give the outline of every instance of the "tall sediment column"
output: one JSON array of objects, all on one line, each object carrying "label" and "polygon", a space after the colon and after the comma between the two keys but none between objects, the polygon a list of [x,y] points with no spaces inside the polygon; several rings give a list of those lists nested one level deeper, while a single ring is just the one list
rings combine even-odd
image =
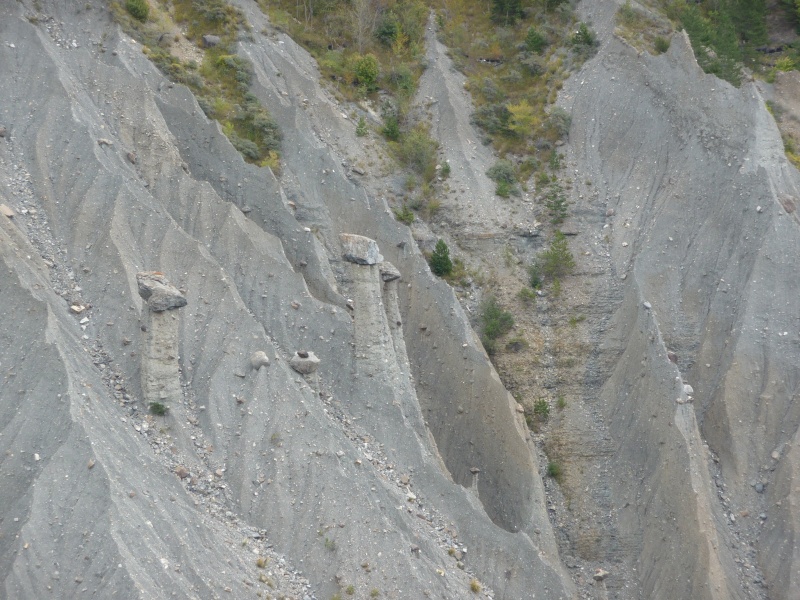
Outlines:
[{"label": "tall sediment column", "polygon": [[137,276],[138,292],[148,305],[144,319],[145,326],[143,330],[144,338],[141,369],[142,389],[146,406],[156,403],[165,406],[172,401],[179,401],[182,396],[180,381],[178,346],[179,334],[179,316],[176,310],[186,305],[187,301],[182,292],[170,284],[162,272],[139,272]]}]

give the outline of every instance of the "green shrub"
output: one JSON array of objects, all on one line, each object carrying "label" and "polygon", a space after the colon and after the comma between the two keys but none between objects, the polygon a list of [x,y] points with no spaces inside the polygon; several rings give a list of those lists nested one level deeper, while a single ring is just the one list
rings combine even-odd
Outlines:
[{"label": "green shrub", "polygon": [[471,122],[482,129],[489,133],[496,134],[506,134],[510,132],[509,125],[511,114],[506,105],[501,103],[482,105],[475,111],[471,117]]},{"label": "green shrub", "polygon": [[506,344],[506,350],[512,352],[519,352],[529,347],[528,342],[523,338],[518,336],[509,340]]},{"label": "green shrub", "polygon": [[513,25],[522,15],[522,0],[492,0],[492,20],[499,24],[507,26]]},{"label": "green shrub", "polygon": [[654,40],[654,48],[657,54],[662,54],[668,51],[671,44],[671,39],[660,36],[656,36]]},{"label": "green shrub", "polygon": [[529,284],[532,289],[537,290],[541,288],[543,283],[542,278],[542,272],[541,267],[538,261],[534,261],[528,268]]},{"label": "green shrub", "polygon": [[387,47],[391,47],[400,31],[400,25],[397,17],[393,11],[386,12],[376,28],[374,35],[379,41]]},{"label": "green shrub", "polygon": [[451,274],[453,270],[453,264],[450,258],[448,245],[441,239],[439,239],[431,256],[430,263],[431,271],[436,275],[441,277]]},{"label": "green shrub", "polygon": [[411,225],[415,220],[415,215],[408,206],[404,204],[401,208],[394,208],[393,212],[397,220],[407,225]]},{"label": "green shrub", "polygon": [[448,178],[450,176],[451,172],[451,167],[449,163],[448,162],[444,162],[441,167],[440,172],[440,176],[444,179]]},{"label": "green shrub", "polygon": [[436,156],[438,144],[430,135],[426,126],[419,124],[401,138],[397,147],[398,157],[403,165],[409,168],[421,177],[425,181],[430,181],[435,176]]},{"label": "green shrub", "polygon": [[147,4],[147,0],[126,0],[125,7],[129,14],[138,20],[143,22],[147,20],[149,16],[149,5]]},{"label": "green shrub", "polygon": [[548,46],[548,40],[544,35],[534,27],[530,27],[528,30],[525,41],[526,48],[530,51],[539,54]]},{"label": "green shrub", "polygon": [[398,121],[397,117],[392,115],[386,118],[384,127],[382,131],[387,140],[393,141],[397,141],[400,136],[400,130]]},{"label": "green shrub", "polygon": [[556,183],[550,189],[545,200],[545,204],[550,214],[552,224],[557,225],[561,224],[568,217],[568,202],[560,184]]},{"label": "green shrub", "polygon": [[248,139],[240,137],[233,130],[228,136],[233,146],[246,158],[254,161],[260,157],[260,151],[258,145],[254,142]]},{"label": "green shrub", "polygon": [[497,182],[495,191],[496,195],[503,198],[507,198],[511,196],[514,190],[514,187],[505,181],[501,181]]},{"label": "green shrub", "polygon": [[586,320],[586,316],[584,315],[579,315],[575,316],[571,316],[569,319],[569,323],[570,327],[575,328],[580,323]]},{"label": "green shrub", "polygon": [[491,340],[495,340],[512,329],[514,325],[513,315],[509,312],[503,310],[499,305],[495,297],[491,295],[483,304],[481,318],[483,326],[483,336]]},{"label": "green shrub", "polygon": [[618,21],[629,27],[636,27],[642,18],[644,16],[632,6],[630,0],[628,0],[618,9],[617,15]]},{"label": "green shrub", "polygon": [[552,150],[550,154],[549,161],[549,165],[552,172],[555,173],[559,171],[562,167],[563,161],[563,156],[556,151],[557,150]]},{"label": "green shrub", "polygon": [[355,68],[355,73],[358,83],[370,91],[376,89],[377,80],[380,74],[380,69],[378,61],[374,54],[369,53],[357,61]]},{"label": "green shrub", "polygon": [[486,173],[489,178],[496,182],[496,194],[501,197],[508,197],[511,195],[519,195],[519,189],[516,180],[516,175],[513,164],[509,161],[504,159],[499,159],[493,166],[488,169]]},{"label": "green shrub", "polygon": [[555,132],[559,138],[563,138],[568,135],[571,125],[571,115],[563,108],[556,106],[551,109],[545,123],[545,127]]},{"label": "green shrub", "polygon": [[388,83],[404,96],[410,96],[415,90],[415,79],[414,74],[408,66],[403,64],[389,72],[387,77]]},{"label": "green shrub", "polygon": [[500,159],[491,167],[486,171],[486,175],[491,179],[498,183],[503,182],[511,184],[516,184],[516,176],[513,165],[510,161],[504,159]]},{"label": "green shrub", "polygon": [[356,135],[359,137],[363,137],[367,135],[368,131],[367,124],[365,119],[362,115],[359,119],[356,129]]},{"label": "green shrub", "polygon": [[[747,49],[766,41],[765,33],[762,29],[763,14],[744,29],[732,15],[732,10],[737,7],[727,5],[737,4],[739,8],[743,8],[745,3],[721,3],[716,10],[690,3],[682,3],[672,11],[671,16],[678,19],[688,34],[698,63],[706,73],[711,73],[737,86],[741,83],[741,63],[745,57],[743,50]],[[759,0],[754,0],[751,6],[756,7],[764,4]]]},{"label": "green shrub", "polygon": [[563,471],[561,466],[558,462],[550,461],[547,466],[547,475],[555,480],[560,482],[563,476]]},{"label": "green shrub", "polygon": [[441,201],[434,199],[430,199],[427,203],[424,208],[428,218],[434,218],[439,212],[442,208]]},{"label": "green shrub", "polygon": [[167,406],[162,403],[158,402],[150,402],[149,409],[150,413],[159,416],[164,416],[168,413],[169,409]]},{"label": "green shrub", "polygon": [[537,295],[535,291],[528,287],[524,287],[517,293],[517,297],[526,305],[532,305],[536,303]]},{"label": "green shrub", "polygon": [[593,31],[588,26],[585,22],[581,22],[578,27],[577,31],[573,34],[572,39],[573,45],[581,47],[590,48],[596,46],[596,37]]},{"label": "green shrub", "polygon": [[576,266],[575,260],[569,248],[565,235],[561,232],[557,231],[551,244],[550,248],[540,253],[537,261],[541,268],[541,271],[544,276],[558,280],[560,278],[573,272]]},{"label": "green shrub", "polygon": [[550,408],[549,404],[546,399],[538,399],[534,404],[533,412],[535,417],[542,421],[546,421],[549,417],[550,412]]}]

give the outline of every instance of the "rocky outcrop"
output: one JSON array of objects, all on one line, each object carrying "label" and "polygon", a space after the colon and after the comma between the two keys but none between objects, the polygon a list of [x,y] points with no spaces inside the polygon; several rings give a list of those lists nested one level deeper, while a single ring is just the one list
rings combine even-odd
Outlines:
[{"label": "rocky outcrop", "polygon": [[170,284],[163,273],[155,272],[141,272],[136,275],[138,290],[139,294],[147,303],[149,309],[154,312],[162,312],[168,310],[172,310],[186,306],[187,301],[182,292]]},{"label": "rocky outcrop", "polygon": [[374,265],[379,263],[384,260],[375,241],[363,236],[353,234],[343,233],[340,237],[343,249],[343,258],[348,261],[356,264],[367,265]]},{"label": "rocky outcrop", "polygon": [[179,340],[179,317],[176,309],[186,306],[187,300],[179,290],[171,285],[162,272],[141,272],[136,274],[138,293],[146,302],[147,309],[143,311],[141,328],[143,340],[141,368],[142,392],[146,404],[157,403],[168,407],[169,403],[180,401],[182,397],[180,373]]}]

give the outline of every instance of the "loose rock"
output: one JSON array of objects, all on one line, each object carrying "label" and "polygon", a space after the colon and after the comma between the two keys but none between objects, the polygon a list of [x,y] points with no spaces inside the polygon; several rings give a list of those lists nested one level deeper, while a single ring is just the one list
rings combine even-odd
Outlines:
[{"label": "loose rock", "polygon": [[595,581],[602,581],[607,578],[610,574],[609,572],[599,568],[597,569],[596,569],[594,574],[593,577]]},{"label": "loose rock", "polygon": [[310,374],[317,370],[320,360],[313,352],[297,351],[294,356],[290,359],[289,364],[292,369],[301,374]]},{"label": "loose rock", "polygon": [[261,351],[257,351],[252,354],[250,358],[250,363],[253,370],[259,370],[263,366],[268,366],[270,363],[269,359],[265,352]]}]

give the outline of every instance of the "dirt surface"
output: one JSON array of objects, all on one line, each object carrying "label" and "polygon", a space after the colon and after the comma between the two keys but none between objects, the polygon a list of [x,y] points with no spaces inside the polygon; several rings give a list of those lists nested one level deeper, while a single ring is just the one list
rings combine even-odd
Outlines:
[{"label": "dirt surface", "polygon": [[[800,183],[757,85],[734,88],[698,70],[686,38],[676,33],[669,52],[658,57],[635,51],[612,35],[616,1],[584,2],[579,9],[599,33],[599,53],[567,81],[558,102],[573,114],[562,176],[570,194],[570,216],[564,225],[578,272],[526,304],[517,298],[531,260],[553,235],[537,193],[507,200],[496,197],[484,171],[496,160],[469,123],[470,99],[431,27],[428,32],[428,60],[414,110],[429,118],[452,172],[436,216],[407,228],[390,211],[408,192],[376,135],[355,136],[358,115],[377,126],[375,105],[341,105],[322,84],[312,57],[269,24],[253,2],[238,2],[256,32],[238,45],[255,67],[254,90],[284,131],[282,176],[246,164],[185,88],[166,81],[98,1],[77,9],[55,0],[0,4],[0,200],[14,215],[0,217],[0,567],[1,595],[11,598],[74,597],[162,598],[289,597],[474,598],[793,598],[798,569],[796,365],[800,362],[796,269],[800,232],[787,202],[800,198]],[[505,387],[473,331],[481,300],[490,293],[519,315],[495,359]],[[189,302],[157,316],[138,294],[136,273],[162,271]],[[456,289],[431,274],[422,254],[441,236],[470,269]],[[341,233],[369,236],[392,266],[354,264],[342,258]],[[305,376],[289,367],[297,351],[314,351],[320,367]],[[527,428],[536,400],[546,400],[551,416]],[[147,402],[157,395],[170,409],[164,417],[149,414]],[[559,463],[560,477],[548,477],[548,463]]]}]

